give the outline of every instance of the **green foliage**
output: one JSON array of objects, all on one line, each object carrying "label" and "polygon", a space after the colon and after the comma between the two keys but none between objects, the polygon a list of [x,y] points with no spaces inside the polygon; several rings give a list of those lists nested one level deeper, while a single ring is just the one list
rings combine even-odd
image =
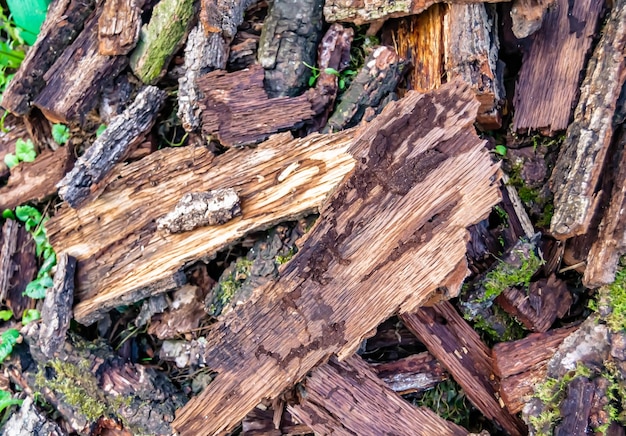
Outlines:
[{"label": "green foliage", "polygon": [[[356,75],[357,71],[350,69],[346,69],[340,72],[333,68],[325,68],[323,71],[326,74],[333,75],[337,77],[338,82],[338,86],[340,90],[344,90],[349,84],[352,79],[352,77]],[[304,65],[311,70],[312,73],[309,79],[309,86],[312,87],[314,86],[322,71],[322,70],[303,62]]]},{"label": "green foliage", "polygon": [[601,313],[603,320],[613,332],[617,332],[626,331],[626,256],[620,260],[620,266],[616,272],[615,279],[610,285],[606,285],[599,289],[596,301],[590,302],[590,308],[595,311]]},{"label": "green foliage", "polygon": [[497,154],[502,157],[505,157],[507,153],[507,147],[504,145],[496,145],[494,150],[496,154]]},{"label": "green foliage", "polygon": [[27,309],[23,311],[22,320],[22,325],[26,325],[34,321],[41,319],[41,315],[38,309]]},{"label": "green foliage", "polygon": [[19,330],[12,328],[5,331],[0,337],[0,363],[4,361],[11,353],[20,336]]},{"label": "green foliage", "polygon": [[19,406],[22,404],[23,400],[19,399],[14,399],[11,394],[12,393],[2,390],[0,390],[0,412],[4,411],[5,409],[14,405],[18,405]]},{"label": "green foliage", "polygon": [[21,162],[32,162],[36,159],[36,154],[35,147],[31,140],[29,139],[25,141],[21,138],[16,141],[16,147],[15,154],[8,154],[4,156],[4,161],[7,167],[11,168],[17,165]]},{"label": "green foliage", "polygon": [[9,320],[13,317],[13,313],[12,310],[8,309],[4,309],[6,310],[0,310],[0,320],[4,321],[8,321]]},{"label": "green foliage", "polygon": [[439,383],[433,388],[425,391],[419,399],[414,401],[414,405],[428,407],[444,419],[452,421],[466,428],[473,424],[470,415],[472,407],[461,387],[451,379]]},{"label": "green foliage", "polygon": [[9,19],[5,13],[4,8],[0,8],[0,33],[6,38],[0,41],[0,96],[3,94],[14,74],[9,71],[19,68],[25,56],[25,52],[20,47],[25,43],[21,36],[21,30],[15,24],[13,20]]},{"label": "green foliage", "polygon": [[284,256],[282,255],[277,255],[275,259],[276,264],[281,265],[286,263],[290,261],[297,252],[297,247],[293,246],[289,250]]},{"label": "green foliage", "polygon": [[96,136],[98,137],[106,130],[107,126],[105,124],[101,124],[96,131]]},{"label": "green foliage", "polygon": [[527,288],[531,279],[534,274],[544,262],[533,250],[530,250],[527,258],[522,250],[516,250],[522,262],[519,267],[500,261],[496,268],[491,271],[486,275],[484,284],[485,292],[485,301],[494,299],[503,291],[509,287],[522,285]]},{"label": "green foliage", "polygon": [[52,134],[53,138],[57,143],[61,145],[66,143],[70,138],[70,132],[68,127],[62,124],[54,124],[52,127]]}]

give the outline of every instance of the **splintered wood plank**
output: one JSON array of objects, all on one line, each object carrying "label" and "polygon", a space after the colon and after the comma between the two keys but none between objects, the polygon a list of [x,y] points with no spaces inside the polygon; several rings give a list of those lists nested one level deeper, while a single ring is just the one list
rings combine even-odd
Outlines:
[{"label": "splintered wood plank", "polygon": [[103,55],[126,55],[134,48],[137,42],[142,22],[141,16],[144,0],[106,0],[103,7],[103,11],[99,19],[98,25],[99,53]]},{"label": "splintered wood plank", "polygon": [[400,19],[396,33],[396,45],[399,56],[412,63],[413,67],[408,74],[408,88],[424,92],[441,87],[444,71],[444,59],[445,53],[443,34],[444,24],[444,17],[447,9],[445,5],[435,4],[422,13]]},{"label": "splintered wood plank", "polygon": [[431,353],[440,361],[457,383],[461,386],[472,403],[487,417],[496,421],[511,435],[521,435],[526,433],[524,424],[515,416],[506,411],[498,400],[498,387],[493,378],[492,362],[489,350],[478,335],[456,311],[454,307],[448,302],[443,302],[431,308],[423,308],[413,314],[405,314],[401,316],[403,322],[426,346]]},{"label": "splintered wood plank", "polygon": [[325,361],[334,353],[340,360],[352,354],[366,336],[371,335],[377,325],[397,311],[412,311],[431,296],[465,258],[466,226],[485,217],[499,198],[497,165],[493,164],[473,126],[478,105],[470,88],[464,84],[450,83],[427,95],[409,91],[404,99],[391,103],[356,136],[350,151],[358,162],[356,168],[325,203],[318,221],[298,253],[283,269],[279,280],[259,289],[247,304],[239,305],[216,325],[202,352],[197,353],[200,362],[218,373],[214,381],[200,394],[179,411],[174,426],[182,435],[209,435],[231,428],[264,398],[272,398],[299,380],[314,366]]},{"label": "splintered wood plank", "polygon": [[497,35],[497,30],[494,22],[496,15],[495,10],[488,10],[488,6],[484,4],[450,4],[445,17],[445,67],[448,80],[453,80],[459,76],[472,87],[481,105],[478,111],[477,121],[483,129],[488,130],[500,129],[502,123],[500,109],[504,96],[504,89],[501,80],[503,67],[498,60],[499,43]]},{"label": "splintered wood plank", "polygon": [[65,49],[73,42],[81,31],[85,21],[95,9],[96,0],[57,0],[51,4],[35,44],[28,52],[20,67],[2,95],[2,106],[17,115],[25,115],[30,110],[31,102],[41,91],[46,85],[43,75],[63,53]]},{"label": "splintered wood plank", "polygon": [[102,88],[117,75],[129,63],[125,56],[103,56],[98,51],[98,19],[102,11],[101,7],[88,21],[80,34],[43,76],[46,85],[33,102],[51,122],[55,122],[83,124],[89,111],[96,107]]},{"label": "splintered wood plank", "polygon": [[554,193],[554,212],[550,226],[550,233],[558,239],[565,239],[586,233],[598,206],[599,194],[599,183],[614,130],[612,122],[621,90],[626,78],[626,58],[623,53],[626,42],[626,0],[616,1],[603,30],[601,38],[588,65],[586,76],[582,84],[580,100],[574,115],[574,120],[567,130],[566,137],[561,147],[551,180],[551,187]]},{"label": "splintered wood plank", "polygon": [[[383,19],[396,18],[419,14],[435,4],[445,2],[442,0],[400,0],[391,2],[384,0],[326,0],[324,7],[324,16],[327,22],[333,22],[337,21],[346,22],[351,22],[360,25]],[[478,3],[474,0],[452,0],[445,3],[460,4]],[[488,0],[489,3],[503,2],[507,0]]]},{"label": "splintered wood plank", "polygon": [[440,417],[430,409],[422,407],[414,407],[391,390],[380,380],[366,362],[356,355],[339,362],[334,356],[328,363],[317,368],[303,380],[304,393],[299,404],[288,406],[288,411],[318,434],[348,435],[387,434],[424,436],[441,435],[467,435],[467,430]]},{"label": "splintered wood plank", "polygon": [[616,167],[613,187],[608,208],[604,210],[604,214],[599,229],[599,233],[590,250],[587,259],[587,263],[583,278],[583,284],[590,288],[609,284],[614,281],[620,256],[626,253],[626,219],[624,215],[626,211],[626,129],[622,128],[617,142],[621,152],[619,162]]},{"label": "splintered wood plank", "polygon": [[596,32],[596,27],[604,2],[600,0],[557,0],[556,5],[545,16],[541,30],[534,34],[530,50],[524,57],[515,91],[513,129],[518,132],[526,132],[530,130],[539,130],[543,133],[550,135],[560,130],[565,130],[569,123],[571,113],[579,87],[579,79],[584,68],[586,58]]},{"label": "splintered wood plank", "polygon": [[[185,283],[184,266],[201,259],[208,259],[249,232],[266,228],[283,221],[316,211],[327,195],[354,166],[354,158],[345,151],[353,140],[354,130],[333,135],[314,135],[301,139],[294,139],[287,133],[274,136],[254,149],[231,150],[216,158],[204,147],[190,147],[163,149],[129,165],[118,165],[102,183],[106,187],[101,196],[76,211],[64,205],[46,225],[48,235],[56,252],[66,252],[78,259],[74,316],[79,322],[89,324],[123,302],[134,302],[151,295],[168,290]],[[241,200],[242,216],[220,226],[202,227],[190,232],[171,234],[157,231],[156,220],[170,212],[185,193],[234,187]]]},{"label": "splintered wood plank", "polygon": [[229,73],[222,70],[210,72],[197,80],[199,90],[204,97],[199,105],[202,111],[202,129],[205,134],[214,136],[223,145],[229,147],[257,143],[267,138],[270,134],[293,127],[298,123],[313,116],[313,111],[306,95],[292,98],[288,97],[269,98],[264,87],[264,69],[258,65],[254,65],[248,69]]}]

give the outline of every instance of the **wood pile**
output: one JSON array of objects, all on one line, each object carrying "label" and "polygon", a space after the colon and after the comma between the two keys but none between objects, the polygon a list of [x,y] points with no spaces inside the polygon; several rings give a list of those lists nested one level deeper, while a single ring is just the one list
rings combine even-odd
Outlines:
[{"label": "wood pile", "polygon": [[[57,257],[53,283],[40,302],[22,295],[41,265],[35,245],[23,223],[3,218],[0,234],[0,298],[18,320],[27,309],[40,308],[42,320],[21,327],[22,342],[4,363],[0,384],[27,398],[1,434],[26,434],[36,430],[50,434],[356,434],[459,435],[483,431],[493,434],[624,434],[626,394],[626,323],[620,317],[626,298],[626,123],[626,0],[606,4],[597,0],[430,1],[280,0],[53,0],[37,40],[1,97],[9,131],[0,135],[0,158],[14,152],[19,138],[31,138],[38,158],[9,168],[0,161],[0,209],[12,209],[27,203],[45,208],[45,231]],[[424,406],[425,397],[452,380],[477,419],[463,421]],[[54,123],[69,126],[70,140],[61,145],[51,139]],[[42,397],[57,413],[43,414],[37,399]]]}]

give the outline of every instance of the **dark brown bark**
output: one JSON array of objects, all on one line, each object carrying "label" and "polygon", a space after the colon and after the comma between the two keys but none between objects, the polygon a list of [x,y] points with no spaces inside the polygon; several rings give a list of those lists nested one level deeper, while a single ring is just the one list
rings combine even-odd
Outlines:
[{"label": "dark brown bark", "polygon": [[403,394],[420,392],[433,387],[438,383],[449,378],[448,374],[439,362],[429,352],[423,352],[418,354],[412,355],[398,360],[374,365],[374,369],[379,377],[394,391]]}]

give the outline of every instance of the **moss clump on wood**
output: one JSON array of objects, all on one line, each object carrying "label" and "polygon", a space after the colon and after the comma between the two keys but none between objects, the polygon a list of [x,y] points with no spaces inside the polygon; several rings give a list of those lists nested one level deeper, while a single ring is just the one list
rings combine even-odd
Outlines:
[{"label": "moss clump on wood", "polygon": [[620,266],[615,276],[615,280],[611,284],[601,287],[598,291],[598,296],[596,300],[590,302],[591,309],[597,312],[612,332],[621,332],[626,331],[626,256],[620,260]]},{"label": "moss clump on wood", "polygon": [[531,278],[543,263],[543,259],[532,250],[527,251],[521,250],[515,250],[515,253],[519,255],[521,262],[519,266],[500,261],[496,267],[486,275],[484,283],[485,293],[484,297],[485,301],[492,300],[502,293],[507,287],[523,285],[527,289]]}]

